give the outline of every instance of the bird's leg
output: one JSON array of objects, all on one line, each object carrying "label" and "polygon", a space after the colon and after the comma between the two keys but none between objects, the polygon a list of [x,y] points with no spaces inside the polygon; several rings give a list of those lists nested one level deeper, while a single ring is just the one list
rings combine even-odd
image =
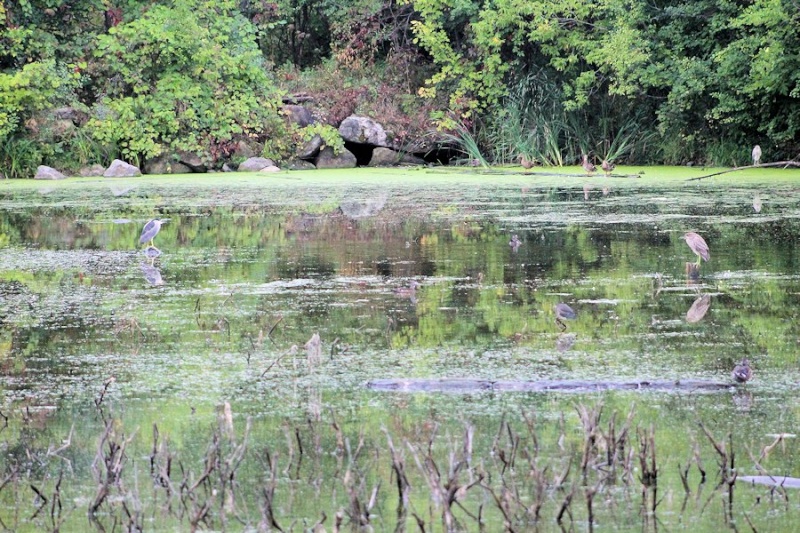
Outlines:
[{"label": "bird's leg", "polygon": [[567,328],[566,324],[563,322],[558,318],[556,318],[556,322],[562,332],[566,330]]},{"label": "bird's leg", "polygon": [[698,268],[700,267],[702,258],[698,253],[697,257],[698,257],[697,263],[694,265]]}]

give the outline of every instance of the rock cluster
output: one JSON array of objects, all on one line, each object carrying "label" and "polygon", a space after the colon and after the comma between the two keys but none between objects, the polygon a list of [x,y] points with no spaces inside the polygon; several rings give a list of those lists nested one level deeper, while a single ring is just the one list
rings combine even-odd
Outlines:
[{"label": "rock cluster", "polygon": [[[345,147],[336,152],[331,146],[327,146],[320,135],[315,135],[297,149],[295,157],[284,166],[289,170],[352,168],[359,166],[375,167],[405,165],[425,165],[424,160],[395,146],[382,125],[371,117],[352,115],[343,120],[337,129]],[[199,154],[183,151],[163,155],[147,160],[143,166],[144,174],[171,174],[208,172],[214,161],[210,154]],[[228,154],[235,161],[243,161],[237,166],[226,162],[222,167],[223,171],[255,172],[268,173],[281,171],[274,161],[260,156],[264,148],[260,143],[246,139],[241,139],[230,145]],[[76,174],[83,177],[130,177],[142,175],[142,169],[120,160],[115,160],[107,169],[97,164],[82,168]],[[297,104],[287,104],[282,108],[285,118],[300,128],[314,124],[314,117],[307,107]],[[62,121],[65,128],[84,121],[84,117],[70,108],[52,110],[45,120],[52,122]],[[64,174],[51,167],[39,166],[34,179],[50,180],[66,178]]]}]

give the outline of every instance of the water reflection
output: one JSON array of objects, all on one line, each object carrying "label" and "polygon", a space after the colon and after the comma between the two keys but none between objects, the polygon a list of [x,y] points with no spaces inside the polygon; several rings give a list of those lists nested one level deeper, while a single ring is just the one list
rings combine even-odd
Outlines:
[{"label": "water reflection", "polygon": [[563,333],[558,336],[556,343],[556,347],[557,351],[563,353],[571,349],[575,343],[577,335],[573,333]]},{"label": "water reflection", "polygon": [[703,319],[709,310],[711,302],[711,295],[708,294],[704,294],[695,299],[686,314],[686,323],[696,323]]},{"label": "water reflection", "polygon": [[[617,185],[611,198],[582,203],[580,183],[571,187],[502,186],[426,190],[424,194],[387,194],[383,205],[352,207],[371,216],[342,216],[340,189],[312,188],[318,203],[273,191],[275,199],[256,188],[231,199],[217,188],[202,198],[164,193],[157,200],[181,215],[181,223],[164,225],[160,239],[178,244],[175,248],[134,250],[140,227],[115,221],[140,220],[153,211],[153,197],[130,195],[131,204],[98,206],[80,197],[65,205],[41,207],[36,192],[0,212],[0,373],[3,414],[11,417],[7,456],[24,464],[40,445],[44,465],[48,442],[61,442],[75,423],[75,464],[92,465],[104,416],[126,418],[131,428],[158,426],[162,439],[186,444],[186,466],[207,449],[196,428],[208,426],[215,407],[229,401],[235,415],[225,416],[227,430],[253,416],[260,446],[289,446],[275,472],[289,472],[293,479],[332,479],[309,466],[347,470],[346,451],[330,452],[340,438],[359,449],[361,427],[369,450],[386,444],[383,426],[399,439],[427,434],[434,450],[465,449],[437,439],[466,433],[460,421],[478,419],[474,434],[484,450],[517,445],[496,435],[531,426],[510,416],[499,434],[496,427],[505,413],[535,413],[550,424],[540,443],[564,442],[569,452],[582,424],[574,405],[606,402],[605,417],[638,405],[643,428],[653,423],[665,466],[694,455],[694,443],[707,444],[697,429],[697,419],[710,421],[714,435],[735,435],[737,449],[756,448],[764,426],[797,425],[800,410],[791,371],[797,367],[795,316],[800,285],[796,272],[800,226],[795,192],[775,196],[781,207],[779,219],[764,225],[740,222],[753,191],[687,190],[640,191]],[[442,377],[487,380],[597,380],[598,363],[617,379],[700,380],[724,385],[714,393],[659,394],[640,391],[580,394],[566,398],[550,393],[377,394],[362,385],[373,378]],[[699,285],[699,271],[684,272],[686,217],[714,239],[715,263]],[[277,489],[282,510],[311,524],[319,520],[320,500],[339,500],[299,483]],[[758,363],[758,378],[744,387],[730,387],[730,355],[745,345],[770,355]],[[25,397],[59,410],[41,421],[22,418]],[[528,451],[564,472],[571,463],[546,445]],[[92,401],[109,374],[118,379],[105,398],[106,414],[98,415]],[[707,317],[712,297],[694,293],[695,288],[715,294],[714,327],[686,327]],[[666,498],[659,519],[675,526],[681,509]],[[555,330],[578,313],[561,300],[586,303],[568,333]],[[410,497],[426,501],[427,478],[417,477]],[[664,476],[664,493],[681,493],[678,476]],[[791,449],[773,463],[785,470],[797,462]],[[276,453],[254,468],[252,479],[263,481],[264,466],[275,461]],[[145,444],[130,453],[146,457],[154,447],[148,431]],[[158,263],[169,257],[168,284],[161,277]],[[98,487],[90,473],[85,492],[92,499]],[[382,198],[374,188],[350,197]],[[342,431],[330,436],[306,420]],[[148,284],[165,286],[158,290],[141,290],[143,276]],[[714,451],[708,446],[704,464],[714,463]],[[735,468],[755,468],[745,457]],[[626,527],[607,515],[609,527]],[[16,429],[32,421],[25,435]],[[687,312],[687,292],[695,299]]]},{"label": "water reflection", "polygon": [[753,208],[756,213],[760,213],[762,208],[762,201],[760,195],[758,193],[754,195],[752,204]]},{"label": "water reflection", "polygon": [[149,284],[157,286],[164,284],[160,270],[154,266],[150,263],[143,262],[140,266],[145,279]]}]

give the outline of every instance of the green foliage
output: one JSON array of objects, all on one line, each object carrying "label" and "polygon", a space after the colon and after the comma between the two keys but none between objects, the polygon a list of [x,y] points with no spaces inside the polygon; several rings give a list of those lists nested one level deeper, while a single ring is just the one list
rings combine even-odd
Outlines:
[{"label": "green foliage", "polygon": [[315,123],[302,128],[302,139],[305,141],[310,141],[315,135],[319,135],[322,138],[324,145],[332,148],[334,154],[339,154],[344,148],[344,141],[338,131],[338,129],[327,124],[319,123]]},{"label": "green foliage", "polygon": [[0,141],[4,140],[16,130],[22,121],[52,103],[60,88],[68,82],[56,68],[54,60],[44,62],[27,64],[20,70],[12,74],[0,73]]},{"label": "green foliage", "polygon": [[115,57],[116,61],[101,64],[100,71],[107,80],[103,88],[106,96],[96,107],[90,126],[100,142],[117,145],[128,160],[139,161],[156,156],[166,150],[183,150],[207,153],[238,136],[260,134],[264,125],[277,116],[279,93],[266,71],[255,41],[255,28],[235,11],[233,2],[226,0],[176,0],[169,6],[154,6],[141,18],[115,27],[98,39],[97,58]]}]

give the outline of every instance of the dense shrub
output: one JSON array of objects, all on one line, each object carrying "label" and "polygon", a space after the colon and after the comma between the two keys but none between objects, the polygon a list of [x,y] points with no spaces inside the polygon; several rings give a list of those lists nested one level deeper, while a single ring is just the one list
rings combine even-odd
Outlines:
[{"label": "dense shrub", "polygon": [[127,159],[138,163],[167,151],[182,150],[208,155],[237,136],[259,135],[270,128],[270,123],[279,121],[278,110],[280,95],[265,65],[255,41],[255,27],[236,11],[234,2],[227,0],[176,0],[169,6],[154,5],[140,18],[111,28],[107,35],[99,36],[93,75],[104,79],[103,96],[94,107],[93,117],[89,124],[98,140],[117,146]]}]

